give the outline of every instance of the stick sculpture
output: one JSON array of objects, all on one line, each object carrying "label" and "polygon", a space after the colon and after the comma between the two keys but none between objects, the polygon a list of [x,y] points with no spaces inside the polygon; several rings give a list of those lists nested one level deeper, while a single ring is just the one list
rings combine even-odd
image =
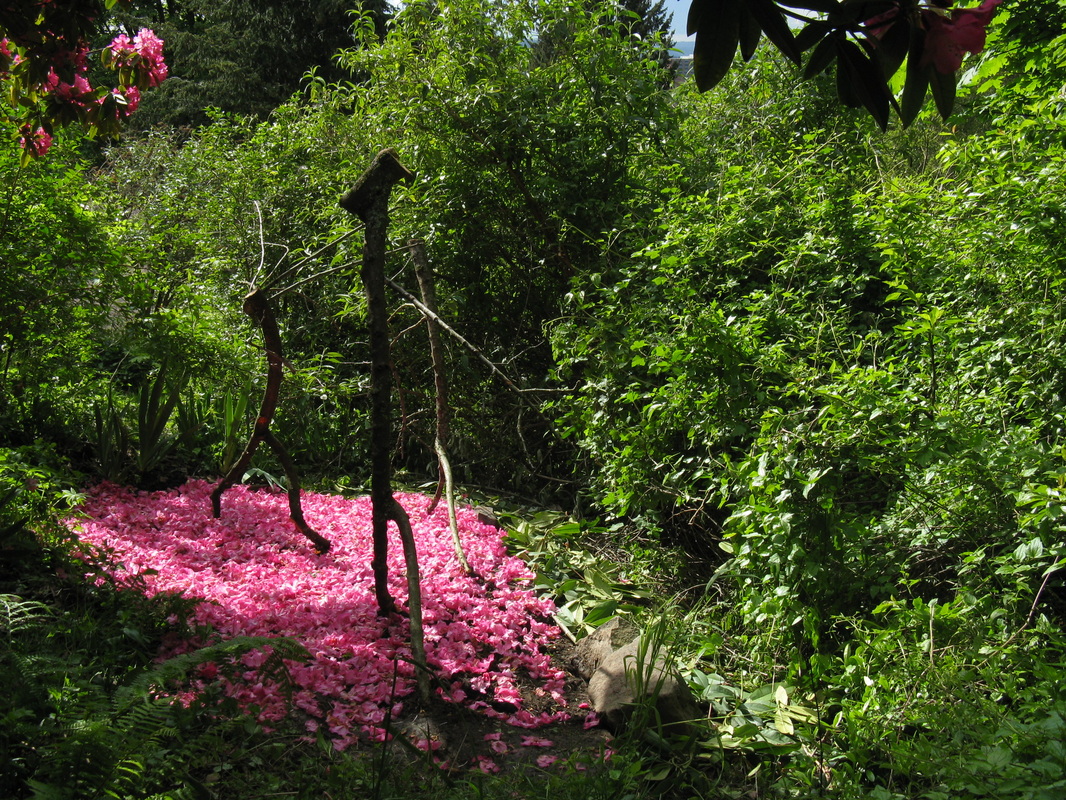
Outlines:
[{"label": "stick sculpture", "polygon": [[[463,571],[470,575],[472,571],[463,551],[458,531],[452,470],[447,451],[448,429],[447,406],[448,398],[443,349],[440,339],[440,328],[434,317],[424,315],[427,328],[434,377],[436,410],[436,428],[434,442],[434,449],[438,459],[438,485],[434,496],[427,510],[427,514],[434,510],[443,492],[445,492],[450,527],[456,557]],[[437,308],[433,274],[422,241],[412,240],[410,244],[412,260],[424,305],[436,314]]]}]

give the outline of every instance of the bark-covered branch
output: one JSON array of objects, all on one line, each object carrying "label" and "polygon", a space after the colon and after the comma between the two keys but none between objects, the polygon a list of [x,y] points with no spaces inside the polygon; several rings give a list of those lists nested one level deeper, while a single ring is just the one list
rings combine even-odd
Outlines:
[{"label": "bark-covered branch", "polygon": [[371,369],[371,492],[374,553],[372,563],[379,614],[384,616],[397,611],[387,585],[388,522],[396,523],[402,541],[407,570],[412,657],[416,664],[418,682],[423,699],[428,700],[430,692],[423,645],[420,584],[413,534],[406,513],[393,496],[391,484],[391,387],[390,352],[384,266],[387,238],[389,196],[395,183],[413,176],[398,160],[395,151],[388,149],[377,154],[370,167],[340,201],[341,207],[360,218],[366,226],[361,277],[368,304]]},{"label": "bark-covered branch", "polygon": [[212,511],[215,518],[221,517],[221,495],[235,483],[248,468],[260,442],[265,440],[277,456],[285,471],[287,479],[290,516],[296,526],[314,545],[321,554],[330,550],[330,542],[313,530],[305,521],[301,508],[299,478],[294,464],[279,440],[268,430],[278,405],[283,374],[284,359],[279,329],[268,299],[262,289],[254,289],[245,298],[242,311],[258,323],[263,333],[268,369],[264,395],[251,437],[241,456],[211,493]]},{"label": "bark-covered branch", "polygon": [[[436,424],[434,447],[438,460],[438,487],[427,513],[432,512],[444,490],[448,512],[449,524],[456,556],[461,567],[468,575],[472,571],[463,551],[458,529],[452,471],[447,449],[448,431],[448,416],[447,411],[448,395],[443,350],[437,317],[424,316],[427,327],[435,388]],[[412,258],[424,305],[436,315],[437,307],[433,274],[422,242],[413,239],[410,243]]]}]

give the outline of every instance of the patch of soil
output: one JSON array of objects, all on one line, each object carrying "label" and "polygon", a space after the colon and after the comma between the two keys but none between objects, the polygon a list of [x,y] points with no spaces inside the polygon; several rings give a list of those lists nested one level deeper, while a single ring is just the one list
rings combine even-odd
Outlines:
[{"label": "patch of soil", "polygon": [[518,679],[523,707],[535,714],[566,711],[570,718],[534,729],[516,727],[468,708],[437,700],[394,722],[394,728],[407,742],[393,740],[392,749],[397,758],[410,763],[427,758],[425,754],[411,747],[409,743],[425,740],[429,742],[436,762],[451,770],[480,769],[485,772],[552,769],[550,762],[572,762],[590,764],[602,760],[611,737],[608,731],[590,719],[586,681],[574,673],[572,665],[575,645],[562,635],[549,649],[552,665],[568,674],[564,692],[567,705],[563,706],[548,695],[538,691],[534,681]]}]

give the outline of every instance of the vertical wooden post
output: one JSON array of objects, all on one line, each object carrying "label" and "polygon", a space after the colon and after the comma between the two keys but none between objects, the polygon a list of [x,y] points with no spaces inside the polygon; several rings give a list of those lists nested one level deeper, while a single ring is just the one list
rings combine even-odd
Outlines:
[{"label": "vertical wooden post", "polygon": [[416,667],[419,687],[424,700],[430,699],[429,675],[425,659],[421,607],[420,581],[413,535],[407,513],[393,497],[391,483],[391,386],[390,353],[384,267],[387,238],[389,196],[395,183],[411,178],[412,174],[400,163],[394,150],[388,149],[379,152],[368,169],[340,201],[341,207],[361,219],[365,226],[365,234],[361,277],[368,304],[371,364],[371,485],[373,544],[374,553],[372,563],[379,614],[385,616],[396,611],[395,604],[387,586],[388,522],[394,522],[400,534],[407,568],[412,657]]},{"label": "vertical wooden post", "polygon": [[446,493],[446,500],[450,527],[455,554],[462,570],[469,575],[472,571],[464,553],[458,531],[452,471],[447,449],[448,433],[448,420],[447,409],[448,397],[443,348],[441,343],[439,326],[437,322],[437,308],[434,277],[422,241],[412,239],[410,243],[411,255],[424,304],[433,314],[424,316],[426,322],[435,384],[436,426],[434,449],[438,459],[438,486],[427,513],[432,512],[440,498],[442,491]]}]

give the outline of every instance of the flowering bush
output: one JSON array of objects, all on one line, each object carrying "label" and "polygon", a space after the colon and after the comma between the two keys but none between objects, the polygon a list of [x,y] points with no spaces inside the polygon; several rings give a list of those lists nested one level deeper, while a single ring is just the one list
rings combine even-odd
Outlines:
[{"label": "flowering bush", "polygon": [[[693,70],[697,86],[702,92],[716,86],[730,70],[738,48],[745,60],[750,60],[764,34],[784,56],[800,67],[807,78],[822,74],[835,63],[838,95],[843,106],[865,107],[883,130],[888,127],[890,112],[894,109],[905,127],[915,120],[929,91],[942,118],[950,117],[955,103],[956,74],[966,53],[980,53],[985,46],[986,30],[1001,0],[985,0],[976,8],[954,8],[954,0],[758,0],[691,0],[687,31],[695,36]],[[906,64],[902,83],[893,77]]]},{"label": "flowering bush", "polygon": [[168,69],[163,59],[163,43],[151,30],[141,29],[131,41],[126,34],[119,34],[101,54],[104,65],[118,72],[118,86],[111,88],[94,88],[87,79],[90,48],[88,40],[98,23],[99,10],[95,3],[61,4],[39,0],[0,8],[0,81],[4,81],[11,108],[6,118],[17,129],[24,163],[47,152],[55,129],[78,121],[92,134],[115,135],[120,131],[122,121],[138,107],[141,89],[156,86],[167,77]]},{"label": "flowering bush", "polygon": [[[309,662],[289,665],[294,687],[291,698],[256,672],[267,656],[257,651],[244,656],[242,680],[225,681],[210,666],[200,674],[201,684],[217,679],[225,692],[268,722],[285,716],[294,707],[305,715],[308,733],[325,733],[340,750],[360,739],[385,739],[382,723],[388,713],[397,714],[415,686],[406,620],[378,618],[373,593],[370,499],[307,493],[302,500],[307,519],[334,544],[328,554],[320,556],[290,523],[285,495],[236,487],[227,493],[221,520],[210,514],[210,483],[192,481],[170,492],[142,493],[106,484],[90,492],[78,517],[67,521],[83,540],[105,549],[113,556],[112,579],[154,593],[175,591],[204,599],[190,622],[211,627],[219,636],[284,635],[300,641],[313,656]],[[470,509],[458,511],[463,547],[476,577],[465,576],[455,558],[444,508],[426,516],[427,498],[417,494],[396,495],[411,517],[423,579],[423,607],[427,659],[441,680],[440,697],[519,727],[533,728],[565,718],[564,674],[553,667],[544,649],[560,632],[549,620],[555,607],[531,591],[532,574],[522,561],[507,554],[499,530],[481,523]],[[536,714],[524,708],[517,680],[537,681],[537,693],[552,696],[560,709]],[[402,605],[407,595],[400,547],[390,553],[390,590]],[[185,641],[162,655],[170,656],[192,646]]]}]

